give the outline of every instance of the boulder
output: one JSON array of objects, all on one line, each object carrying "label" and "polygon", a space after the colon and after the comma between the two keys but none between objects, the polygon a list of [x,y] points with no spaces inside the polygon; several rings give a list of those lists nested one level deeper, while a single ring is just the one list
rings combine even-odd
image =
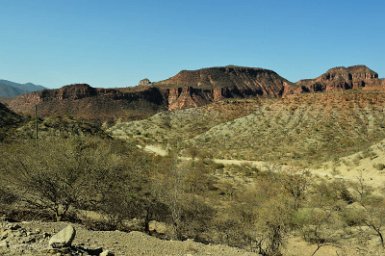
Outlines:
[{"label": "boulder", "polygon": [[146,78],[144,79],[139,81],[139,85],[142,86],[150,86],[152,84],[150,80]]},{"label": "boulder", "polygon": [[59,248],[66,247],[70,247],[75,237],[76,233],[76,231],[72,225],[68,225],[68,226],[56,234],[52,236],[50,240],[49,241],[49,246],[53,248]]}]

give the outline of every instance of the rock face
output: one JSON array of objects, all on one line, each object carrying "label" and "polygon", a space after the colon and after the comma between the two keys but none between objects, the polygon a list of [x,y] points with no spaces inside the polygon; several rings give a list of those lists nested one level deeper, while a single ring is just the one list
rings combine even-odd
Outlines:
[{"label": "rock face", "polygon": [[294,93],[303,92],[319,92],[336,90],[359,89],[364,89],[368,90],[381,89],[381,80],[378,79],[378,74],[372,70],[365,66],[359,65],[358,66],[344,67],[339,67],[333,68],[329,70],[318,78],[312,79],[302,80],[296,83],[297,87],[294,91]]},{"label": "rock face", "polygon": [[314,79],[302,80],[296,83],[292,83],[270,70],[259,68],[232,66],[226,66],[187,71],[181,71],[176,75],[166,80],[154,83],[147,79],[140,80],[138,87],[109,89],[94,88],[86,84],[78,84],[66,86],[55,90],[44,90],[40,92],[24,95],[6,101],[10,109],[15,112],[30,115],[35,115],[35,106],[38,106],[39,116],[69,116],[77,119],[106,121],[143,119],[161,111],[197,107],[228,98],[267,97],[279,98],[287,95],[304,93],[354,89],[371,90],[384,90],[385,86],[384,80],[378,79],[378,74],[365,66],[338,67],[330,69],[324,74]]},{"label": "rock face", "polygon": [[183,108],[200,106],[205,104],[225,98],[241,97],[241,98],[258,96],[267,97],[282,97],[286,85],[292,84],[273,71],[265,69],[233,66],[227,66],[221,67],[208,68],[191,71],[182,71],[176,75],[166,80],[155,83],[164,93],[168,103],[168,108],[171,110]]},{"label": "rock face", "polygon": [[119,119],[126,120],[132,120],[144,118],[166,109],[166,105],[164,97],[158,88],[149,87],[112,89],[104,89],[94,88],[86,84],[75,84],[52,90],[44,90],[40,92],[23,95],[7,101],[7,103],[12,110],[18,113],[29,115],[35,115],[35,106],[38,106],[38,114],[40,117],[51,116],[66,116],[73,117],[77,119],[107,121]]},{"label": "rock face", "polygon": [[148,86],[152,85],[151,81],[149,79],[145,78],[146,79],[140,80],[138,85],[141,86]]},{"label": "rock face", "polygon": [[51,238],[49,241],[49,246],[53,248],[71,247],[69,246],[71,246],[76,234],[76,231],[72,225],[68,225],[68,226],[53,236]]}]

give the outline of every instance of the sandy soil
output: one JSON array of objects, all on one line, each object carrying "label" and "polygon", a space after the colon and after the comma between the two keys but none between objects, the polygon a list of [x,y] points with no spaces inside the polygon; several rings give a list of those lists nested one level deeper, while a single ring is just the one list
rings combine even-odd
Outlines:
[{"label": "sandy soil", "polygon": [[[361,175],[363,176],[367,184],[377,188],[385,187],[385,140],[372,146],[364,152],[359,152],[343,158],[341,158],[336,162],[329,161],[325,163],[319,168],[310,168],[308,169],[313,175],[329,179],[343,179],[349,181],[356,182]],[[255,167],[262,171],[272,170],[273,171],[283,171],[292,172],[295,168],[288,166],[280,165],[278,169],[276,165],[267,162],[261,161],[239,160],[235,159],[219,159],[215,158],[211,159],[214,163],[226,165],[247,165]],[[159,145],[146,145],[144,148],[145,151],[162,156],[165,156],[169,153]],[[192,161],[192,157],[185,157],[183,156],[179,158],[184,161]],[[379,170],[379,166],[384,165],[384,170]]]},{"label": "sandy soil", "polygon": [[[128,233],[119,231],[91,231],[84,228],[83,226],[74,224],[77,234],[73,244],[76,246],[86,246],[89,248],[95,248],[102,247],[111,251],[116,255],[135,255],[158,256],[165,255],[175,256],[202,255],[220,256],[224,255],[235,256],[250,256],[255,254],[238,249],[222,245],[206,245],[190,241],[167,241],[158,239],[139,232],[132,232]],[[0,255],[8,256],[21,255],[48,255],[43,252],[48,246],[48,238],[42,243],[31,244],[20,252],[21,245],[11,244],[9,249],[0,246]],[[45,232],[53,234],[65,227],[70,223],[60,222],[55,223],[49,222],[35,222],[24,222],[19,224],[24,228],[34,230],[38,230],[43,233]]]}]

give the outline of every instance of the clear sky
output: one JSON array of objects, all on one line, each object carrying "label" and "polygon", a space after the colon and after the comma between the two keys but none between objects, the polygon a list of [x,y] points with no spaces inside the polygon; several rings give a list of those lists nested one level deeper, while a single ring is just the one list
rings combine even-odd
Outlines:
[{"label": "clear sky", "polygon": [[0,0],[0,78],[18,82],[31,82],[50,87],[59,87],[66,84],[84,82],[99,87],[134,86],[140,79],[147,78],[153,81],[163,80],[184,69],[196,69],[209,66],[236,65],[261,67],[275,70],[282,76],[292,81],[317,76],[334,66],[365,64],[379,73],[380,77],[385,77],[385,1],[379,0],[198,0]]}]

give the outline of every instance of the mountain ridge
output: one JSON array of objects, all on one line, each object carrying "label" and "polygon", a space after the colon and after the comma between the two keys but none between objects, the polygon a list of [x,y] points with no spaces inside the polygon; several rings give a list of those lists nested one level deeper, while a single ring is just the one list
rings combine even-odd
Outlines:
[{"label": "mountain ridge", "polygon": [[127,120],[139,119],[151,115],[160,111],[182,109],[203,106],[223,99],[234,98],[251,98],[255,97],[272,98],[282,98],[294,94],[348,90],[352,89],[367,90],[385,90],[385,80],[378,78],[378,74],[366,66],[358,65],[347,67],[335,67],[328,70],[317,78],[301,80],[295,83],[291,82],[272,70],[260,68],[229,65],[222,67],[212,67],[195,70],[183,70],[170,78],[157,82],[140,82],[138,86],[123,88],[94,88],[87,84],[76,84],[68,85],[58,89],[48,89],[20,96],[13,99],[6,100],[10,109],[17,113],[28,114],[33,114],[34,108],[37,104],[42,116],[56,115],[67,115],[83,119],[114,120],[118,119]]},{"label": "mountain ridge", "polygon": [[36,91],[40,91],[46,89],[45,87],[38,85],[36,85],[30,82],[24,84],[13,82],[8,80],[0,79],[0,97],[2,97],[9,98],[18,96],[24,94]]}]

